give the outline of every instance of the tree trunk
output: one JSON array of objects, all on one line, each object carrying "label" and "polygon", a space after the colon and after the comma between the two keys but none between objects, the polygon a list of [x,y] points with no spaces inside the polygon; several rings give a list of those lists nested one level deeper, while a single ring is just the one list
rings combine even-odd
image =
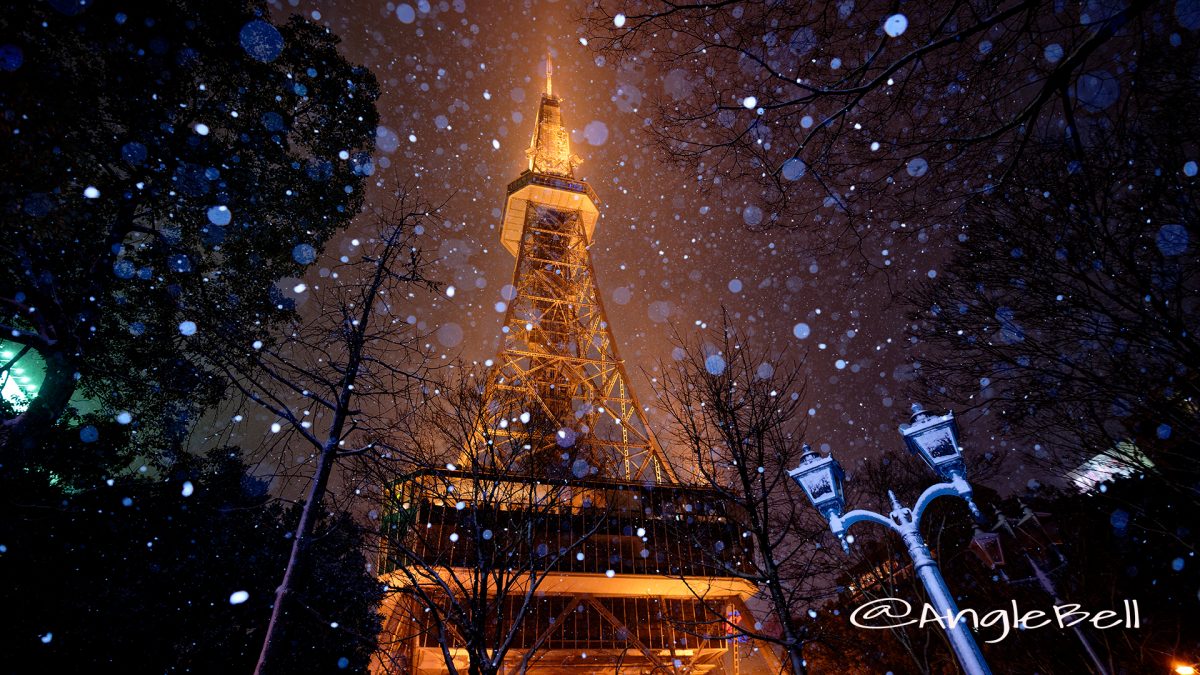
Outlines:
[{"label": "tree trunk", "polygon": [[789,645],[788,650],[791,662],[792,673],[796,675],[803,675],[807,672],[802,655],[802,644],[800,645]]},{"label": "tree trunk", "polygon": [[342,312],[349,316],[350,309],[359,306],[358,317],[355,322],[345,321],[340,329],[346,345],[348,358],[337,391],[336,401],[330,405],[333,415],[323,442],[315,475],[296,530],[296,534],[282,581],[277,590],[273,608],[254,675],[264,675],[269,672],[269,664],[281,626],[287,600],[293,586],[297,568],[321,510],[332,471],[336,461],[346,424],[351,414],[351,404],[355,394],[354,388],[363,363],[366,334],[381,289],[391,274],[390,265],[400,247],[401,231],[398,227],[385,237],[384,251],[373,260],[374,270],[369,287],[363,291],[361,302],[342,306]]},{"label": "tree trunk", "polygon": [[334,455],[337,451],[336,440],[329,440],[319,458],[315,476],[301,514],[283,578],[276,591],[272,612],[257,663],[254,671],[255,675],[263,675],[268,672],[267,667],[274,648],[282,621],[286,599],[290,593],[302,551],[312,534],[334,464]]},{"label": "tree trunk", "polygon": [[804,643],[791,615],[791,605],[783,593],[783,586],[781,582],[781,575],[773,557],[773,553],[768,546],[764,531],[764,537],[759,539],[760,553],[764,558],[768,573],[770,595],[779,618],[790,662],[792,675],[807,675],[807,671],[802,654]]},{"label": "tree trunk", "polygon": [[37,393],[26,410],[4,423],[0,445],[0,463],[7,467],[17,466],[32,451],[38,438],[57,421],[66,409],[77,387],[76,373],[77,369],[74,355],[60,351],[42,355],[46,364],[45,377]]}]

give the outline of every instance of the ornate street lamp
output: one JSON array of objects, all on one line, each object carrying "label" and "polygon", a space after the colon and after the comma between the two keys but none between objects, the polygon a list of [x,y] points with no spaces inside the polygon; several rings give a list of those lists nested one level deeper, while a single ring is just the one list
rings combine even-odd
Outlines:
[{"label": "ornate street lamp", "polygon": [[1060,548],[1063,542],[1057,524],[1050,518],[1050,514],[1041,512],[1035,512],[1019,498],[1017,500],[1023,514],[1015,526],[1016,533],[1024,546],[1038,549],[1047,548],[1055,554],[1061,562],[1065,562],[1065,557]]},{"label": "ornate street lamp", "polygon": [[972,497],[972,491],[966,480],[967,473],[960,443],[958,426],[952,411],[937,415],[924,410],[920,404],[913,404],[910,422],[899,427],[899,431],[910,453],[919,456],[939,477],[953,485],[958,495],[964,499],[976,519],[981,521],[983,517]]},{"label": "ornate street lamp", "polygon": [[1000,535],[994,532],[984,532],[976,525],[970,548],[983,563],[991,569],[1004,566],[1005,562],[1003,547],[1000,539]]},{"label": "ornate street lamp", "polygon": [[[1049,520],[1049,513],[1035,512],[1022,501],[1018,500],[1022,510],[1022,517],[1014,529],[1011,520],[997,507],[997,520],[991,532],[984,532],[977,525],[970,548],[989,569],[995,569],[1006,564],[1001,533],[1007,532],[1016,543],[1018,551],[1026,560],[1033,575],[1027,578],[1013,580],[1002,570],[1000,575],[1008,584],[1018,584],[1034,581],[1051,597],[1055,605],[1064,604],[1049,575],[1066,564],[1066,559],[1057,546],[1057,530]],[[1108,675],[1108,668],[1095,649],[1077,622],[1070,627],[1088,656],[1094,672],[1104,675]],[[1049,547],[1059,559],[1057,567],[1045,571],[1031,551],[1041,551],[1045,547],[1043,542],[1048,542]]]},{"label": "ornate street lamp", "polygon": [[920,404],[913,404],[911,422],[900,426],[900,432],[910,452],[921,457],[939,476],[949,479],[954,473],[965,477],[965,465],[962,458],[957,425],[952,410],[940,415],[932,414],[924,410]]},{"label": "ornate street lamp", "polygon": [[855,510],[842,514],[845,504],[842,487],[844,472],[832,456],[821,457],[805,444],[800,465],[788,473],[803,490],[814,506],[829,522],[831,531],[838,537],[844,550],[850,550],[846,535],[850,527],[859,521],[869,521],[887,527],[901,536],[907,547],[917,575],[922,582],[960,663],[967,675],[990,675],[990,671],[965,621],[955,620],[960,613],[919,530],[920,519],[929,503],[940,496],[958,496],[966,501],[977,520],[982,517],[973,500],[953,414],[933,415],[914,404],[910,423],[901,427],[900,432],[908,449],[921,457],[944,481],[929,487],[920,495],[913,510],[903,506],[889,489],[893,510],[886,516],[867,510]]},{"label": "ornate street lamp", "polygon": [[831,513],[840,515],[845,505],[842,486],[844,473],[840,465],[831,455],[822,457],[812,450],[810,445],[804,443],[800,466],[788,473],[798,483],[814,506],[821,514],[829,518]]}]

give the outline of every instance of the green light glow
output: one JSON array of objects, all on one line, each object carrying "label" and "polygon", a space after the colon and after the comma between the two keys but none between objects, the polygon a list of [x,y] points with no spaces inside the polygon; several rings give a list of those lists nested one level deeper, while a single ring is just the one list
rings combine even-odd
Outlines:
[{"label": "green light glow", "polygon": [[[0,374],[0,397],[18,412],[25,410],[36,395],[44,377],[44,367],[40,357],[35,352],[31,351],[23,355],[20,360],[13,364],[9,370]],[[0,368],[6,365],[20,353],[20,347],[12,343],[0,341]]]}]

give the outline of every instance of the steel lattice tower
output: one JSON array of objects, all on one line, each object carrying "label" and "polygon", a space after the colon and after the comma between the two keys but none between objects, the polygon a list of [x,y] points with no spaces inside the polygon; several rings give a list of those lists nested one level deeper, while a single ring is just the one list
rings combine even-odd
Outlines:
[{"label": "steel lattice tower", "polygon": [[[531,547],[569,540],[585,522],[595,527],[578,553],[554,563],[524,617],[501,672],[629,674],[735,672],[738,659],[719,617],[727,606],[751,614],[744,602],[756,589],[734,573],[739,555],[729,546],[725,569],[715,568],[678,534],[680,526],[702,534],[700,540],[738,542],[742,531],[711,490],[680,484],[657,440],[633,391],[605,314],[589,250],[599,214],[597,195],[573,174],[580,160],[572,154],[547,56],[547,86],[541,97],[525,171],[508,186],[500,240],[516,260],[512,288],[505,311],[502,345],[484,386],[484,414],[475,445],[527,448],[516,457],[497,457],[488,484],[569,484],[572,497],[551,507],[527,536]],[[384,542],[404,540],[408,557],[381,557],[380,572],[398,593],[385,604],[381,654],[371,667],[374,673],[447,673],[444,658],[450,652],[459,668],[461,637],[440,641],[428,611],[405,599],[405,587],[437,588],[447,574],[475,580],[468,568],[474,559],[463,552],[458,533],[469,519],[511,520],[521,504],[475,509],[469,495],[478,478],[454,466],[430,469],[393,490],[392,503],[401,505],[385,527]],[[411,572],[416,557],[434,558],[451,572]],[[444,489],[440,496],[428,497],[430,483]],[[508,616],[513,608],[497,604],[496,612]]]},{"label": "steel lattice tower", "polygon": [[563,448],[571,448],[571,463],[598,477],[622,480],[674,481],[672,472],[636,398],[606,318],[589,250],[599,212],[597,196],[587,183],[574,179],[574,169],[581,161],[571,153],[568,133],[563,124],[559,98],[553,95],[549,59],[546,92],[542,95],[528,155],[528,168],[508,186],[501,238],[506,249],[516,257],[513,285],[515,292],[507,308],[503,328],[503,343],[488,385],[503,397],[517,396],[527,401],[533,425],[547,429],[542,466],[554,465]]}]

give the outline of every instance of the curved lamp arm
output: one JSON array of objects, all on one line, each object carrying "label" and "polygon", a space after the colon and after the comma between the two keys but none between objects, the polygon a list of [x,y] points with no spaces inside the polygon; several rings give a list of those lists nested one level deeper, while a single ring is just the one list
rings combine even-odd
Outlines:
[{"label": "curved lamp arm", "polygon": [[973,493],[970,485],[960,474],[953,474],[950,482],[944,482],[935,484],[926,489],[919,497],[913,509],[912,516],[913,521],[919,525],[925,510],[932,501],[939,497],[946,496],[958,496],[966,501],[971,512],[977,521],[982,521],[983,517],[981,512],[973,500]]},{"label": "curved lamp arm", "polygon": [[868,521],[885,526],[900,534],[900,530],[891,519],[875,512],[861,509],[857,509],[845,514],[829,513],[828,518],[831,531],[837,536],[845,552],[849,554],[849,545],[845,538],[850,526],[862,521]]},{"label": "curved lamp arm", "polygon": [[901,506],[892,495],[895,510],[888,517],[869,510],[857,509],[842,515],[831,510],[826,515],[831,530],[838,538],[845,552],[849,553],[849,545],[846,538],[849,528],[859,522],[868,521],[885,526],[903,537],[905,536],[904,526],[909,522],[919,528],[920,521],[926,509],[935,499],[945,496],[956,496],[965,500],[977,522],[982,520],[982,515],[974,500],[971,486],[960,474],[954,473],[949,482],[937,483],[929,487],[922,493],[911,511]]}]

